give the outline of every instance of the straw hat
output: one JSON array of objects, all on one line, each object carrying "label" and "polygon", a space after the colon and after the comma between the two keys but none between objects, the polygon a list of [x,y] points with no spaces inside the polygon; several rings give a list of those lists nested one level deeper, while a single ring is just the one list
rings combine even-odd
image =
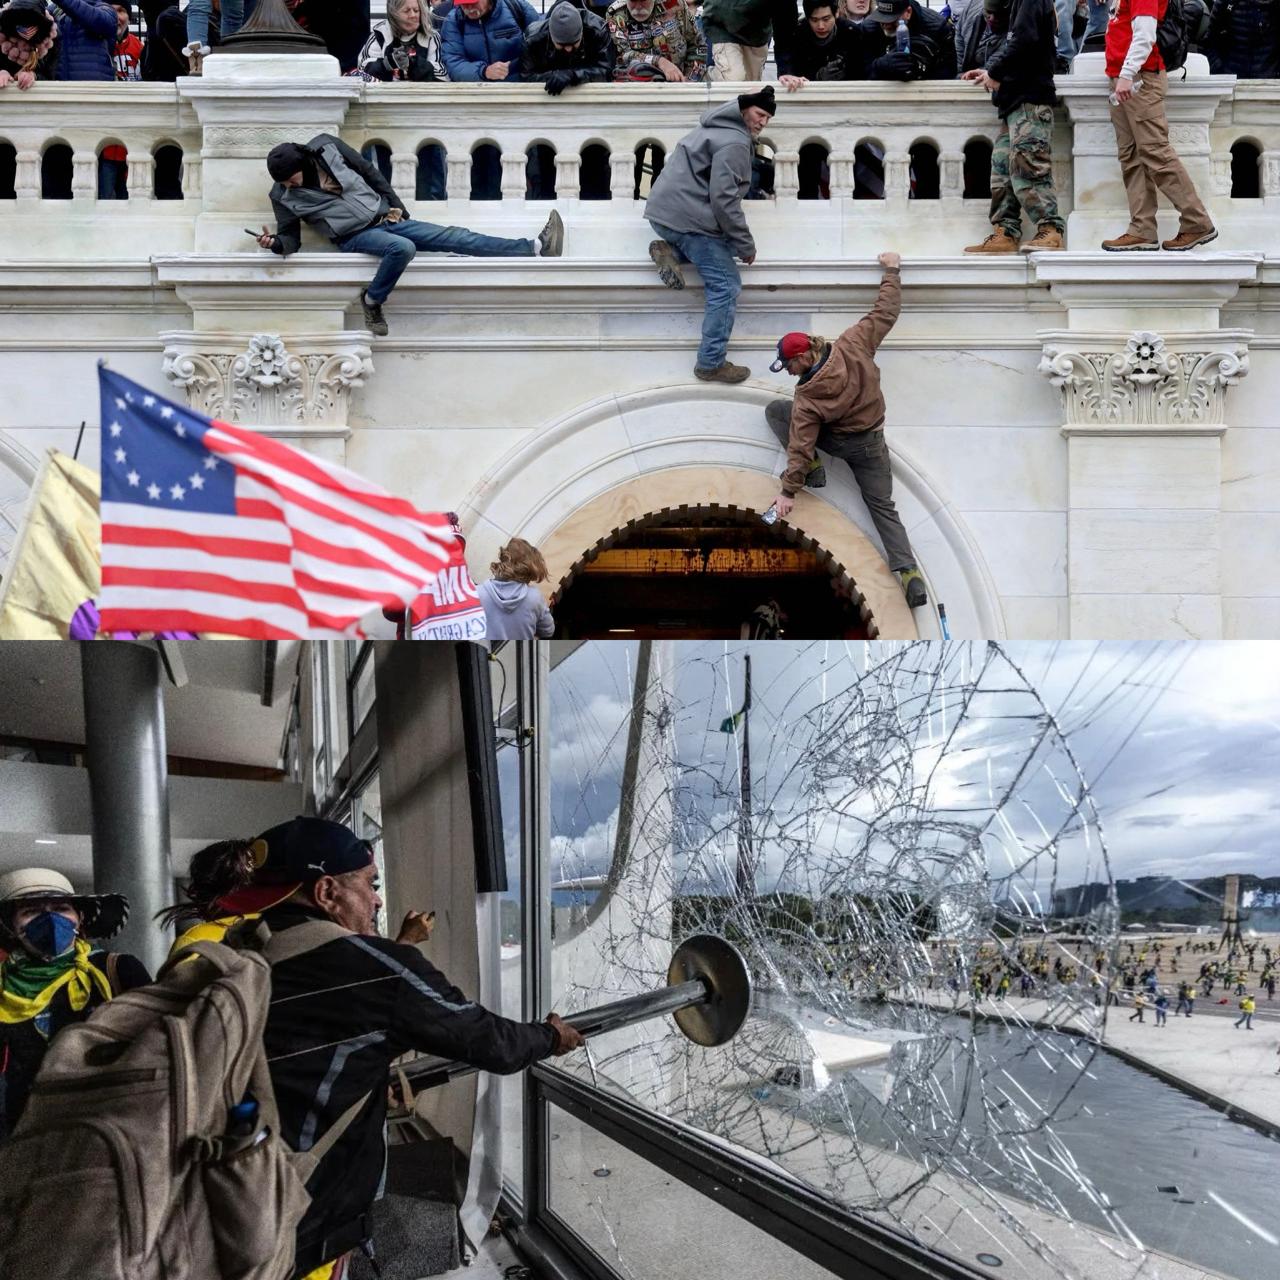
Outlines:
[{"label": "straw hat", "polygon": [[31,899],[60,899],[69,901],[81,915],[81,933],[84,937],[103,940],[113,937],[124,927],[129,915],[128,900],[121,894],[84,895],[77,893],[68,878],[59,872],[42,868],[25,868],[0,874],[0,917],[7,918],[12,904]]}]

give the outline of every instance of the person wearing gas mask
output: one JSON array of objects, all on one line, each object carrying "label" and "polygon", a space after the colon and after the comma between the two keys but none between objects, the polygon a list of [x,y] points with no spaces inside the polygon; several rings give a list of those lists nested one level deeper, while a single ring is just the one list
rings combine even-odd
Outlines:
[{"label": "person wearing gas mask", "polygon": [[0,875],[0,946],[8,955],[0,964],[0,1141],[8,1136],[21,1115],[51,1038],[65,1026],[87,1019],[94,1009],[117,994],[149,983],[151,978],[143,964],[130,954],[110,953],[90,943],[114,937],[128,920],[128,902],[121,894],[78,895],[68,879],[58,872],[29,867]]}]

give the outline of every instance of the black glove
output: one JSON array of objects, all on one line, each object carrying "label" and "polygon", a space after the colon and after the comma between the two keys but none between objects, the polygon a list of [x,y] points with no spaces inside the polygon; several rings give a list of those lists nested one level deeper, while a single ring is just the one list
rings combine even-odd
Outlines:
[{"label": "black glove", "polygon": [[550,73],[545,83],[546,92],[553,96],[558,96],[568,87],[575,83],[574,72],[567,70],[555,70]]},{"label": "black glove", "polygon": [[881,56],[873,61],[870,68],[873,79],[909,80],[915,78],[917,71],[916,61],[910,53],[895,50]]}]

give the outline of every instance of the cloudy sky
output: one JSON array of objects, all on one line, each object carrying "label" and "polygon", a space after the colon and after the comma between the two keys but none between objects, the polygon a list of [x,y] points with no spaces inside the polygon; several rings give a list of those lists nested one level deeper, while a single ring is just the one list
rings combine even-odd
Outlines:
[{"label": "cloudy sky", "polygon": [[[682,842],[699,847],[699,876],[732,853],[740,736],[720,732],[720,722],[741,706],[745,654],[752,657],[754,701],[750,731],[757,826],[766,886],[786,867],[825,876],[860,850],[881,861],[935,846],[950,857],[957,824],[982,830],[982,853],[993,877],[1008,876],[1011,891],[1045,892],[1049,863],[1057,886],[1100,878],[1104,843],[1115,879],[1149,875],[1192,878],[1232,871],[1280,875],[1280,645],[1097,643],[923,646],[843,643],[684,643],[656,647],[669,714],[645,777],[651,796],[669,788]],[[606,871],[612,849],[638,644],[613,642],[582,646],[552,672],[550,711],[553,875],[567,878]]]}]

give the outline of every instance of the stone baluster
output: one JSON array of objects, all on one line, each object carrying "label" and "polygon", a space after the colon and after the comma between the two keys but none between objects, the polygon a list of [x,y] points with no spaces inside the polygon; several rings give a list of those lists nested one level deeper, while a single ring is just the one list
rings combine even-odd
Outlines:
[{"label": "stone baluster", "polygon": [[634,199],[635,187],[635,170],[636,158],[633,149],[613,151],[610,156],[610,188],[612,199],[620,201],[630,201]]},{"label": "stone baluster", "polygon": [[1211,180],[1210,184],[1211,192],[1214,196],[1229,197],[1231,193],[1231,178],[1232,160],[1230,152],[1214,154],[1210,157],[1210,164]]},{"label": "stone baluster", "polygon": [[73,199],[96,199],[98,180],[98,156],[91,151],[82,151],[78,150],[73,153],[72,190]]},{"label": "stone baluster", "polygon": [[41,156],[37,150],[20,150],[16,152],[15,183],[15,195],[18,200],[38,200],[41,195]]},{"label": "stone baluster", "polygon": [[855,184],[853,152],[837,151],[834,147],[828,155],[830,197],[833,201],[852,198]]},{"label": "stone baluster", "polygon": [[149,200],[154,199],[155,175],[155,158],[144,145],[129,145],[127,149],[127,161],[128,165],[127,182],[128,197],[130,201]]},{"label": "stone baluster", "polygon": [[450,149],[447,153],[446,161],[447,169],[447,195],[449,200],[461,200],[465,201],[470,199],[471,185],[472,155],[468,151],[460,149],[456,151]]},{"label": "stone baluster", "polygon": [[1280,150],[1268,150],[1262,152],[1260,159],[1261,167],[1261,192],[1266,209],[1275,209],[1280,203]]},{"label": "stone baluster", "polygon": [[884,158],[884,175],[885,197],[887,202],[906,202],[910,194],[910,173],[911,159],[909,153],[905,152],[890,155],[887,151]]},{"label": "stone baluster", "polygon": [[940,185],[940,197],[944,200],[958,200],[962,198],[964,187],[964,158],[962,152],[942,151],[939,157]]},{"label": "stone baluster", "polygon": [[799,186],[798,171],[799,151],[780,151],[775,152],[773,157],[774,169],[774,191],[776,199],[797,199]]},{"label": "stone baluster", "polygon": [[401,195],[402,199],[412,199],[416,190],[418,161],[415,153],[392,152],[392,186]]},{"label": "stone baluster", "polygon": [[199,199],[202,195],[202,161],[198,150],[189,147],[184,148],[181,175],[182,191],[185,199]]},{"label": "stone baluster", "polygon": [[576,149],[567,149],[558,152],[555,159],[556,169],[556,191],[558,199],[578,198],[580,193],[580,172],[581,162],[580,155]]},{"label": "stone baluster", "polygon": [[501,191],[503,200],[524,200],[527,188],[526,170],[527,166],[527,156],[523,150],[512,149],[503,152],[501,158]]}]

